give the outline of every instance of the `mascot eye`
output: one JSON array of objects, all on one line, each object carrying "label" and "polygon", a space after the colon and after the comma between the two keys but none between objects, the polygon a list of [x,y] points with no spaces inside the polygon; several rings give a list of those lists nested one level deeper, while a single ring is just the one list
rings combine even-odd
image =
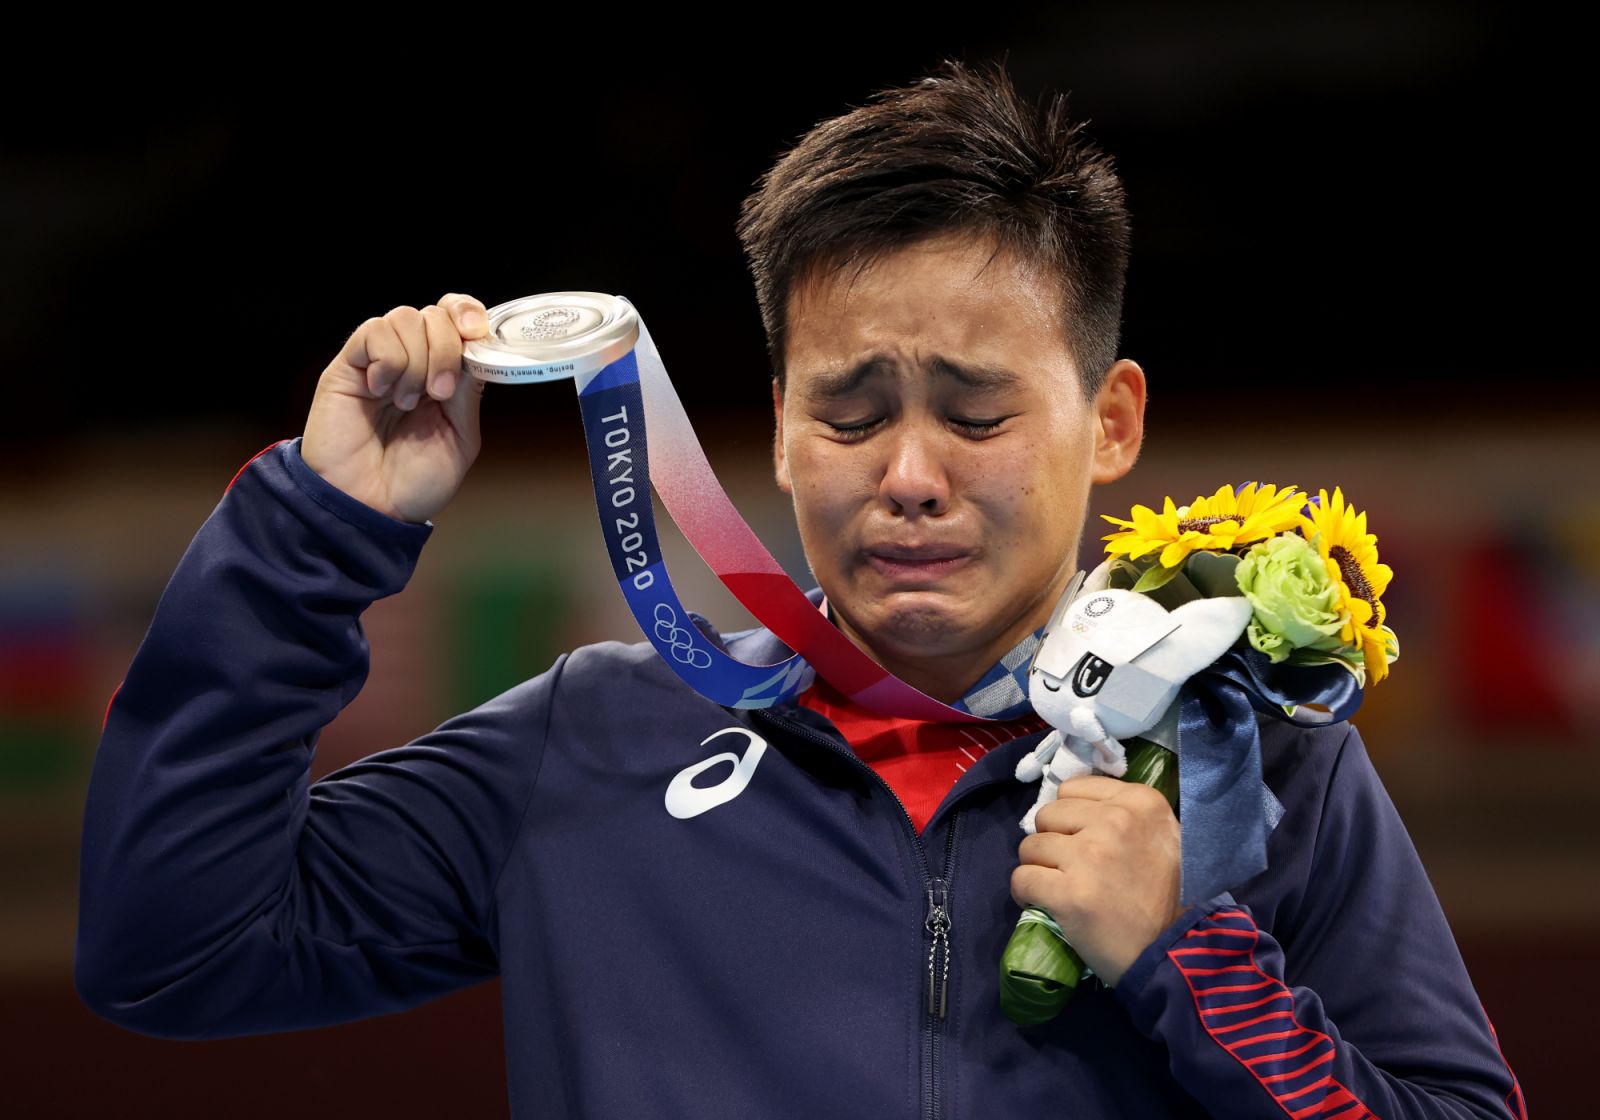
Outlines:
[{"label": "mascot eye", "polygon": [[1040,673],[1040,679],[1045,688],[1052,692],[1056,692],[1060,691],[1060,682],[1054,681],[1048,674]]}]

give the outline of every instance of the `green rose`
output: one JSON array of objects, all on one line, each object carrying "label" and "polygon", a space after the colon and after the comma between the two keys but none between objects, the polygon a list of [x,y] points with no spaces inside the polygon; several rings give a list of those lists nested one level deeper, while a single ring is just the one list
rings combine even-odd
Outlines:
[{"label": "green rose", "polygon": [[1303,537],[1291,533],[1274,536],[1253,546],[1242,558],[1234,574],[1239,588],[1255,609],[1245,632],[1251,646],[1278,664],[1298,648],[1332,651],[1343,647],[1338,635],[1344,623],[1338,589],[1318,551]]}]

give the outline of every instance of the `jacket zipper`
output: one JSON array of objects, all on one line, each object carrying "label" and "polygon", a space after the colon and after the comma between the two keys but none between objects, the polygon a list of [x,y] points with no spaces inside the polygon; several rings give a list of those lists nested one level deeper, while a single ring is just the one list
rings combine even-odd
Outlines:
[{"label": "jacket zipper", "polygon": [[814,729],[762,709],[753,709],[750,714],[759,721],[771,723],[807,741],[823,746],[849,760],[887,791],[899,807],[919,853],[928,904],[923,926],[931,936],[928,959],[927,998],[924,1015],[926,1047],[929,1057],[928,1107],[925,1114],[928,1120],[936,1120],[939,1113],[940,1059],[940,1026],[947,1018],[947,1000],[950,953],[949,933],[952,925],[949,901],[949,891],[960,811],[951,809],[942,874],[937,877],[932,876],[926,846],[902,800],[880,775],[853,753]]},{"label": "jacket zipper", "polygon": [[[940,1024],[946,1019],[948,978],[950,954],[949,931],[952,925],[948,900],[948,888],[953,867],[956,833],[960,823],[960,812],[953,809],[947,833],[947,840],[942,877],[933,879],[928,890],[929,910],[925,925],[933,935],[929,958],[929,997],[927,1023],[928,1048],[930,1055],[930,1075],[928,1120],[934,1120],[939,1114],[939,1091],[941,1083],[940,1048]],[[934,982],[935,954],[943,942],[942,971],[939,978],[937,1005],[934,1000],[935,987]]]}]

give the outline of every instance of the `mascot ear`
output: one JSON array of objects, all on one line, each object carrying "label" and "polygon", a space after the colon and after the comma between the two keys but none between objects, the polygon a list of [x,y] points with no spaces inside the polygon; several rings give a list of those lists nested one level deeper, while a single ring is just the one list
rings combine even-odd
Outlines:
[{"label": "mascot ear", "polygon": [[1253,609],[1248,599],[1241,595],[1197,599],[1182,605],[1171,612],[1171,617],[1182,625],[1164,644],[1163,674],[1174,680],[1184,680],[1213,663],[1236,642],[1250,620]]},{"label": "mascot ear", "polygon": [[1030,677],[1038,660],[1039,653],[1045,646],[1052,633],[1058,630],[1069,607],[1077,596],[1085,581],[1085,573],[1080,569],[1061,595],[1041,635],[1040,640],[1030,661],[1028,673]]}]

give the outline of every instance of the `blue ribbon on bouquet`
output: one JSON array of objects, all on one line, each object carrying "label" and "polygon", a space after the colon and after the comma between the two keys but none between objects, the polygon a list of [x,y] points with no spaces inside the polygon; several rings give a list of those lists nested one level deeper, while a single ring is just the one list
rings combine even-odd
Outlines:
[{"label": "blue ribbon on bouquet", "polygon": [[[1179,808],[1182,866],[1181,902],[1184,906],[1204,901],[1251,878],[1267,867],[1266,840],[1282,810],[1263,785],[1259,729],[1254,710],[1301,727],[1323,726],[1349,718],[1359,707],[1364,694],[1353,673],[1337,665],[1303,666],[1285,662],[1274,665],[1267,656],[1253,649],[1234,649],[1182,685],[1178,705]],[[1305,709],[1306,704],[1322,705],[1328,712]],[[1289,715],[1284,706],[1295,705],[1296,715]]]}]

